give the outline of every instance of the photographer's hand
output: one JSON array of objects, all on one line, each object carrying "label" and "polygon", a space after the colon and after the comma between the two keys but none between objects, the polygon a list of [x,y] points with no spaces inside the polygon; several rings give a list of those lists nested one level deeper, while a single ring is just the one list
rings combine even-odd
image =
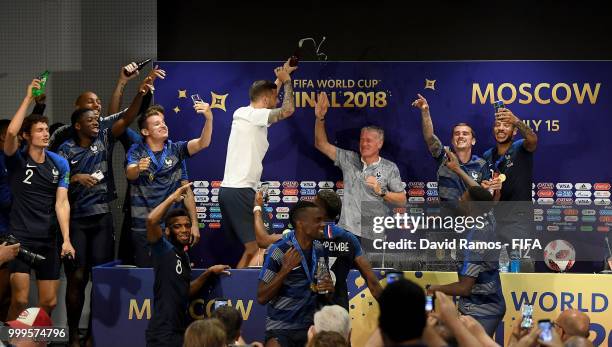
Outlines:
[{"label": "photographer's hand", "polygon": [[3,264],[15,258],[17,255],[19,251],[20,245],[19,243],[10,245],[7,245],[5,241],[0,247],[0,264]]}]

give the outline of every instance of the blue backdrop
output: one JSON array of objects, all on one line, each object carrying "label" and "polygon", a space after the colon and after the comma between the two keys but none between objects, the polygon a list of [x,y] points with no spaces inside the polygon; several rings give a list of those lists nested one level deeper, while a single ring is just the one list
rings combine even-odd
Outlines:
[{"label": "blue backdrop", "polygon": [[[412,202],[434,201],[438,198],[435,186],[436,168],[422,139],[420,111],[409,106],[419,92],[429,101],[436,133],[445,144],[449,144],[452,125],[465,121],[473,126],[477,140],[474,153],[479,154],[494,145],[492,101],[502,99],[515,114],[536,130],[539,140],[534,167],[534,201],[545,210],[566,209],[575,203],[586,208],[600,208],[595,216],[588,215],[589,226],[572,226],[573,219],[550,222],[567,230],[608,232],[612,220],[609,209],[612,168],[608,161],[611,102],[608,82],[612,80],[612,62],[513,61],[509,62],[302,62],[293,76],[297,110],[291,118],[269,128],[270,148],[264,161],[263,180],[275,182],[279,190],[272,189],[273,201],[267,209],[274,230],[281,231],[288,223],[287,207],[299,199],[310,199],[319,188],[332,187],[342,194],[341,173],[330,160],[314,148],[314,114],[311,103],[314,92],[327,91],[332,105],[327,116],[327,130],[330,141],[340,147],[358,151],[359,130],[363,125],[376,124],[386,129],[386,139],[381,155],[397,163]],[[166,118],[173,141],[199,137],[205,119],[195,113],[190,95],[196,94],[213,105],[214,123],[212,145],[188,161],[190,179],[195,182],[200,225],[203,229],[203,241],[192,257],[200,267],[217,262],[234,262],[241,251],[239,242],[221,237],[217,197],[218,187],[223,177],[227,145],[234,109],[249,104],[248,89],[253,80],[264,79],[274,80],[273,69],[282,62],[163,62],[157,62],[167,73],[167,78],[156,82],[155,102],[166,107]]]}]

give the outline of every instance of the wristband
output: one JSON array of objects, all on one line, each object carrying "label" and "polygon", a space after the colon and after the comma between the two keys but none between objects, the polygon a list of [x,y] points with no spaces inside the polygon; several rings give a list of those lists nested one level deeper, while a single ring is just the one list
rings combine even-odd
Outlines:
[{"label": "wristband", "polygon": [[262,212],[262,210],[261,206],[257,206],[259,205],[255,206],[253,209],[253,213],[256,213],[254,212],[258,211]]}]

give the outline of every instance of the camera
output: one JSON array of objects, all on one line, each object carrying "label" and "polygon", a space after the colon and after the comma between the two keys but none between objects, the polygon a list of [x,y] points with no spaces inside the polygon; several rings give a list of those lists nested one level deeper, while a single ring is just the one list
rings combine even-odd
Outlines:
[{"label": "camera", "polygon": [[[32,266],[36,265],[42,261],[46,260],[46,258],[36,253],[32,252],[28,250],[22,246],[20,246],[17,258],[27,263]],[[12,234],[0,235],[0,244],[5,243],[8,245],[18,244],[19,242]]]}]

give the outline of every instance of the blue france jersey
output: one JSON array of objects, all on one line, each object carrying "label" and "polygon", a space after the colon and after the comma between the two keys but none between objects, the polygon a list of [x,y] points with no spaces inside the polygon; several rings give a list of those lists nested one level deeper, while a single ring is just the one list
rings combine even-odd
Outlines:
[{"label": "blue france jersey", "polygon": [[10,231],[19,239],[47,239],[54,236],[56,222],[55,209],[56,195],[58,187],[68,189],[70,172],[68,162],[62,157],[52,152],[45,151],[45,162],[37,163],[30,157],[26,150],[19,150],[12,155],[6,157],[5,162],[8,169],[10,186],[13,199],[10,215]]},{"label": "blue france jersey", "polygon": [[110,162],[112,162],[112,154],[116,139],[112,133],[112,123],[102,121],[100,125],[99,133],[90,146],[85,148],[76,143],[75,139],[68,140],[61,145],[57,153],[64,157],[69,162],[72,175],[81,174],[86,174],[90,175],[98,171],[102,173],[104,177],[97,184],[90,188],[87,188],[79,183],[70,183],[69,194],[71,209],[71,217],[76,218],[96,215],[110,212],[109,204],[114,187],[114,184],[108,184],[113,181],[113,175],[110,169]]},{"label": "blue france jersey", "polygon": [[[288,274],[276,296],[267,304],[266,326],[266,330],[287,329],[306,329],[313,324],[313,319],[317,304],[317,294],[310,289],[311,282],[309,280],[306,272],[312,269],[304,269],[303,265],[299,265]],[[259,276],[259,280],[265,283],[270,283],[280,270],[282,266],[283,256],[293,245],[291,239],[282,239],[271,245]],[[321,243],[314,240],[310,252],[304,252],[307,260],[308,267],[312,266],[312,251],[314,251],[317,257],[326,255]]]},{"label": "blue france jersey", "polygon": [[[181,180],[187,175],[183,172],[185,166],[184,161],[189,155],[186,141],[173,142],[168,140],[164,146],[166,154],[164,159],[162,153],[154,153],[155,158],[151,158],[151,162],[148,170],[141,173],[137,179],[131,182],[130,190],[132,221],[132,229],[142,231],[146,230],[146,219],[150,211],[161,203],[179,187]],[[142,143],[134,144],[127,153],[127,165],[138,164],[140,159],[150,157],[147,144],[143,142]],[[156,161],[164,161],[157,165]],[[149,180],[152,174],[153,180]]]},{"label": "blue france jersey", "polygon": [[[434,153],[433,155],[438,165],[437,176],[439,197],[441,202],[450,201],[457,201],[467,189],[465,184],[462,179],[444,164],[444,151],[440,150],[438,153]],[[465,163],[460,163],[462,170],[468,174],[475,182],[479,183],[483,180],[491,179],[491,175],[486,161],[476,155],[472,155],[469,162]]]}]

